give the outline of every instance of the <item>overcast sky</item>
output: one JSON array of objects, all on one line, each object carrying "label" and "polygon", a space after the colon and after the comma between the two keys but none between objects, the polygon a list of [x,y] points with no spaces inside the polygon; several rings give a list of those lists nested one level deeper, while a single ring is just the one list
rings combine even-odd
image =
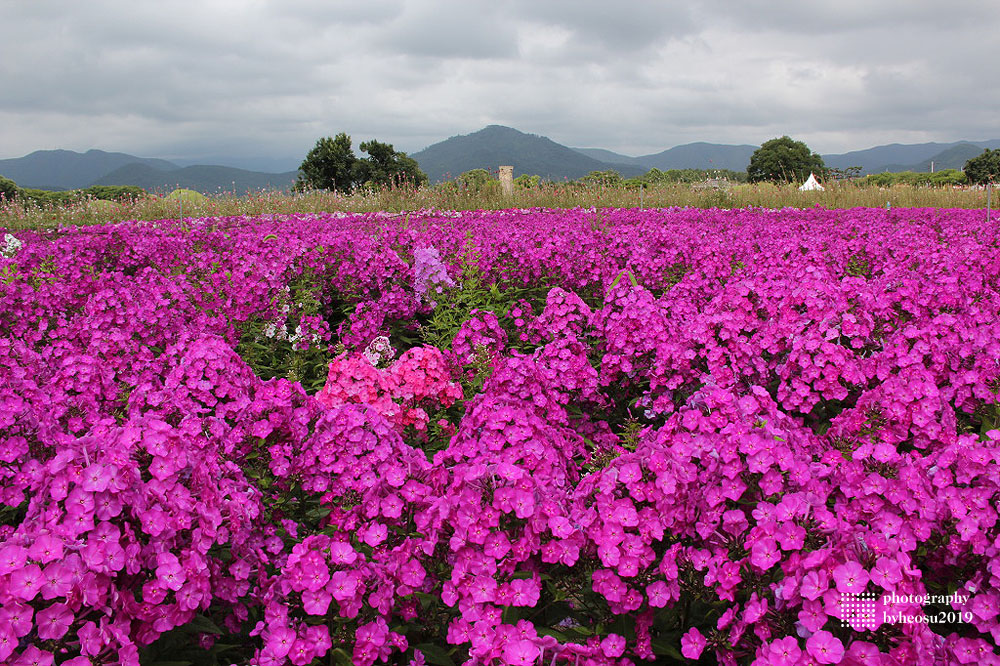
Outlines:
[{"label": "overcast sky", "polygon": [[247,166],[295,168],[318,138],[346,131],[356,144],[373,137],[411,153],[454,135],[471,133],[489,124],[506,125],[574,147],[598,147],[636,156],[695,141],[754,145],[787,133],[821,153],[840,153],[884,143],[1000,139],[1000,87],[996,86],[1000,49],[1000,3],[995,0],[705,0],[674,1],[550,0],[183,0],[0,0],[0,159],[51,148],[116,150],[146,157],[202,161],[226,155]]}]

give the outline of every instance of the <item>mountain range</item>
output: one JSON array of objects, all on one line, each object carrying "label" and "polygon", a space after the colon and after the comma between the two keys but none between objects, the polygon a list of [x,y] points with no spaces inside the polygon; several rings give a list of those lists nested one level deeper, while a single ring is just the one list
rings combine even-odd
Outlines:
[{"label": "mountain range", "polygon": [[[432,183],[453,178],[470,169],[483,168],[495,171],[499,165],[513,165],[515,175],[538,175],[550,180],[576,179],[594,171],[614,170],[626,177],[638,176],[652,169],[714,169],[745,170],[757,146],[693,142],[648,155],[629,156],[598,148],[570,148],[543,137],[495,124],[473,133],[451,137],[412,154]],[[294,181],[297,171],[271,173],[213,165],[182,166],[170,161],[96,150],[81,153],[65,150],[44,150],[20,158],[0,159],[0,173],[23,187],[54,190],[80,189],[93,185],[136,185],[150,191],[167,191],[180,187],[208,193],[258,191],[264,189],[288,190]],[[891,144],[840,154],[821,155],[828,167],[836,168],[861,167],[862,173],[961,169],[967,160],[987,149],[1000,149],[1000,140],[943,143]]]},{"label": "mountain range", "polygon": [[124,153],[90,150],[85,153],[63,150],[35,151],[25,157],[0,160],[0,174],[12,180],[22,187],[59,191],[84,188],[94,185],[136,185],[148,191],[168,192],[179,187],[208,193],[231,192],[243,193],[265,189],[288,189],[294,182],[297,172],[265,173],[224,166],[197,165],[182,167],[167,160],[138,157]]}]

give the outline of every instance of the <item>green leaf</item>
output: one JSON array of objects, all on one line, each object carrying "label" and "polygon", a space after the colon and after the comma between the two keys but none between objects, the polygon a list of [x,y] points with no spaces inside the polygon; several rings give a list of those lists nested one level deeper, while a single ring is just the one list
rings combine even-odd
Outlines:
[{"label": "green leaf", "polygon": [[438,603],[440,599],[438,596],[421,592],[415,592],[414,595],[419,601],[424,609],[429,607]]},{"label": "green leaf", "polygon": [[351,655],[341,648],[337,648],[333,650],[333,655],[334,663],[346,666],[353,666],[353,660]]},{"label": "green leaf", "polygon": [[672,641],[662,638],[654,638],[651,642],[651,647],[654,653],[654,654],[668,656],[683,662],[685,659],[679,651]]},{"label": "green leaf", "polygon": [[536,627],[537,634],[540,636],[550,636],[563,643],[569,642],[569,637],[565,633],[545,627]]},{"label": "green leaf", "polygon": [[202,615],[196,615],[193,620],[188,625],[195,630],[202,633],[209,633],[219,635],[225,633],[224,630],[217,625],[210,619]]},{"label": "green leaf", "polygon": [[454,666],[454,662],[447,651],[440,646],[428,643],[423,643],[415,646],[415,649],[419,650],[424,656],[427,663],[434,664],[438,666]]}]

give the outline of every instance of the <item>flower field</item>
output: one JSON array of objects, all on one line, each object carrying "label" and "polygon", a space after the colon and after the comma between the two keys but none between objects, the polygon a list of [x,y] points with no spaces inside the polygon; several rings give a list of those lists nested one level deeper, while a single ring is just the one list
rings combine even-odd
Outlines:
[{"label": "flower field", "polygon": [[991,664],[1000,643],[1000,229],[976,209],[686,209],[674,208],[279,215],[185,219],[17,232],[0,243],[0,663],[23,664],[638,664]]}]

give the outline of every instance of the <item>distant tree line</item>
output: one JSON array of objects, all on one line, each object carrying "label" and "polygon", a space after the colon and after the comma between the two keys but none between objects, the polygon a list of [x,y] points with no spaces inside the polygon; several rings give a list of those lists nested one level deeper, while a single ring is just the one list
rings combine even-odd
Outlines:
[{"label": "distant tree line", "polygon": [[969,182],[966,175],[962,170],[954,169],[945,169],[934,172],[887,172],[867,175],[856,180],[859,185],[868,185],[880,187],[890,187],[894,185],[933,186],[940,186],[963,185]]},{"label": "distant tree line", "polygon": [[[765,142],[753,154],[745,172],[722,169],[672,169],[663,171],[653,168],[640,177],[625,178],[615,170],[594,171],[565,185],[573,187],[603,187],[633,189],[672,183],[697,183],[713,180],[736,182],[802,182],[812,173],[821,179],[850,179],[858,184],[884,187],[898,184],[942,186],[996,182],[1000,179],[1000,149],[986,150],[980,155],[967,161],[962,170],[948,169],[930,173],[907,172],[874,174],[860,177],[861,168],[834,169],[826,166],[821,156],[811,151],[805,143],[783,136]],[[333,137],[320,138],[301,163],[294,187],[295,191],[326,190],[348,193],[367,187],[419,187],[428,183],[428,179],[415,160],[389,144],[373,140],[362,142],[358,147],[368,157],[358,157],[353,151],[351,138],[343,132]],[[19,187],[13,180],[0,176],[0,198],[9,201],[17,199],[27,203],[65,205],[84,199],[118,200],[145,196],[145,191],[136,186],[92,186],[84,189],[58,192]],[[438,186],[479,192],[500,187],[496,177],[485,169],[474,169],[463,173],[456,179]],[[513,180],[518,189],[538,187],[542,180],[538,175],[522,174]]]},{"label": "distant tree line", "polygon": [[0,176],[0,196],[9,201],[17,199],[27,203],[59,205],[67,205],[85,199],[95,199],[113,201],[138,198],[146,195],[145,191],[137,186],[92,186],[82,189],[62,191],[53,191],[31,188],[23,188],[19,186],[11,179]]}]

